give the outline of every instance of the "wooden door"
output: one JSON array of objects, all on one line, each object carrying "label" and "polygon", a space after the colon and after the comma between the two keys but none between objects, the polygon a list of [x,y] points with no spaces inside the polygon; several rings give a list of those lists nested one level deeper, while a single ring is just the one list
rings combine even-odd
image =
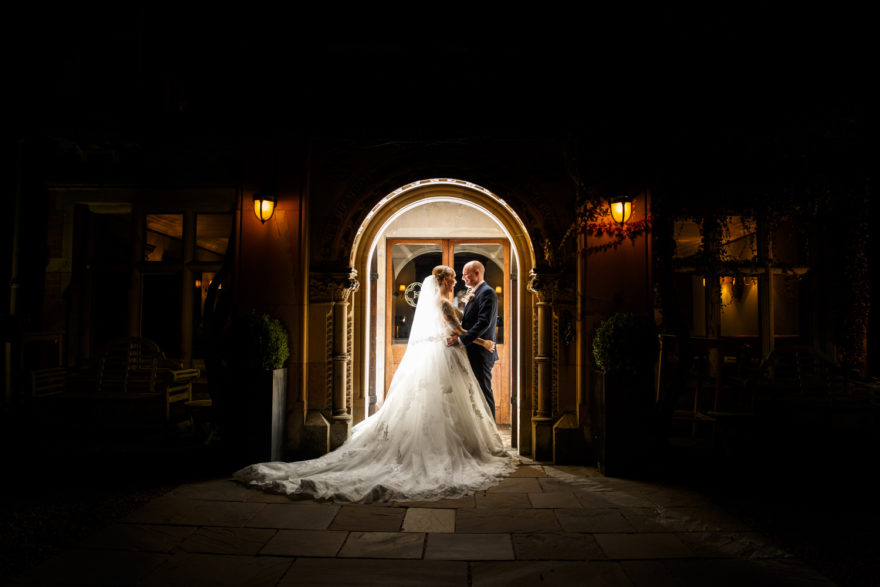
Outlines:
[{"label": "wooden door", "polygon": [[397,367],[404,354],[422,280],[429,275],[436,265],[443,264],[453,267],[456,272],[455,296],[461,295],[466,287],[461,276],[464,264],[472,260],[479,260],[486,268],[485,281],[496,290],[499,300],[498,321],[496,334],[499,359],[493,370],[493,388],[495,395],[497,424],[510,424],[509,342],[510,338],[509,316],[510,306],[506,293],[510,278],[509,244],[507,239],[491,239],[388,239],[386,255],[386,318],[385,385],[386,393]]}]

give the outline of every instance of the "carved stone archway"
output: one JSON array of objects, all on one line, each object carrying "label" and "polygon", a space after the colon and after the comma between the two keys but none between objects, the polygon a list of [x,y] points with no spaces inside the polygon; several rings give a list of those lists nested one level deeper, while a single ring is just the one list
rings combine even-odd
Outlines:
[{"label": "carved stone archway", "polygon": [[[520,328],[516,352],[519,358],[514,378],[520,391],[517,406],[519,415],[516,443],[525,454],[532,451],[533,379],[532,357],[533,353],[533,329],[531,294],[528,288],[528,276],[535,264],[535,254],[527,231],[519,216],[506,202],[488,190],[470,182],[453,179],[427,179],[402,186],[379,201],[367,215],[354,237],[349,260],[351,270],[359,275],[368,275],[371,252],[384,228],[391,220],[404,211],[430,201],[451,200],[475,206],[495,219],[503,229],[516,253],[517,275],[516,293],[521,301],[518,305],[520,316],[518,323]],[[368,309],[366,295],[359,295],[352,298],[353,330],[351,356],[353,356],[352,383],[356,389],[365,389],[367,352],[366,329]]]}]

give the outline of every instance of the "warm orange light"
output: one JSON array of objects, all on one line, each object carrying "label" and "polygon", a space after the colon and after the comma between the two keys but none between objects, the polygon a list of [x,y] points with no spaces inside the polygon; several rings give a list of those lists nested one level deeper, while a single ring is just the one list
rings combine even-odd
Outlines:
[{"label": "warm orange light", "polygon": [[195,288],[201,288],[202,286],[202,282],[200,279],[196,279],[194,285]]},{"label": "warm orange light", "polygon": [[253,197],[254,211],[257,218],[263,223],[270,219],[274,213],[277,202],[277,196],[273,194],[256,193]]},{"label": "warm orange light", "polygon": [[399,287],[399,291],[401,292],[405,292],[407,286],[404,284],[400,284]]},{"label": "warm orange light", "polygon": [[611,214],[614,221],[620,224],[623,224],[629,220],[632,214],[632,198],[629,196],[621,196],[610,199],[610,204]]},{"label": "warm orange light", "polygon": [[495,290],[496,292],[496,294],[502,294],[502,287],[500,286],[496,286]]}]

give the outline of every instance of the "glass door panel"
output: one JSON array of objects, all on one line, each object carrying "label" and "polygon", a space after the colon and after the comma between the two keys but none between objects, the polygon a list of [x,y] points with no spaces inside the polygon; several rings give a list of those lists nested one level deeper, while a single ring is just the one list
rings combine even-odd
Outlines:
[{"label": "glass door panel", "polygon": [[392,330],[391,337],[393,344],[407,344],[422,281],[432,272],[433,268],[443,262],[442,248],[440,244],[413,244],[394,244],[391,248],[389,276],[392,288],[391,299]]},{"label": "glass door panel", "polygon": [[462,277],[464,265],[473,260],[481,261],[485,268],[484,281],[496,290],[499,302],[496,335],[496,341],[499,345],[503,344],[505,339],[503,330],[504,318],[504,311],[503,296],[506,283],[505,258],[506,246],[502,243],[468,242],[454,242],[453,247],[453,267],[458,278],[454,292],[456,298],[464,294],[466,287]]},{"label": "glass door panel", "polygon": [[[510,273],[508,242],[501,240],[492,240],[476,239],[472,241],[462,240],[453,241],[451,246],[453,261],[452,265],[458,277],[462,277],[464,265],[471,261],[476,260],[482,263],[485,269],[484,281],[495,290],[498,300],[498,310],[496,326],[496,341],[499,358],[493,369],[492,385],[496,406],[496,422],[500,425],[509,425],[511,422],[508,348],[505,343],[509,338],[509,330],[506,326],[506,318],[510,310],[505,295]],[[455,291],[456,296],[462,295],[466,288],[463,279],[459,279]]]},{"label": "glass door panel", "polygon": [[385,380],[386,398],[392,377],[405,352],[422,282],[432,271],[435,266],[443,263],[443,247],[441,241],[418,241],[396,242],[390,239],[388,243],[387,264],[386,327]]}]

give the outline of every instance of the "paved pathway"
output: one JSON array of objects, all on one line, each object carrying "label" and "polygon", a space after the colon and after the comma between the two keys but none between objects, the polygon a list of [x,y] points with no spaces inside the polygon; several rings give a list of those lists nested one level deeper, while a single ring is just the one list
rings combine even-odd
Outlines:
[{"label": "paved pathway", "polygon": [[488,491],[457,500],[375,505],[334,504],[267,494],[225,479],[182,485],[79,544],[18,577],[13,585],[269,585],[453,585],[457,586],[560,585],[656,586],[831,585],[828,581],[698,495],[680,488],[601,477],[594,468],[549,466],[523,459],[516,473]]}]

